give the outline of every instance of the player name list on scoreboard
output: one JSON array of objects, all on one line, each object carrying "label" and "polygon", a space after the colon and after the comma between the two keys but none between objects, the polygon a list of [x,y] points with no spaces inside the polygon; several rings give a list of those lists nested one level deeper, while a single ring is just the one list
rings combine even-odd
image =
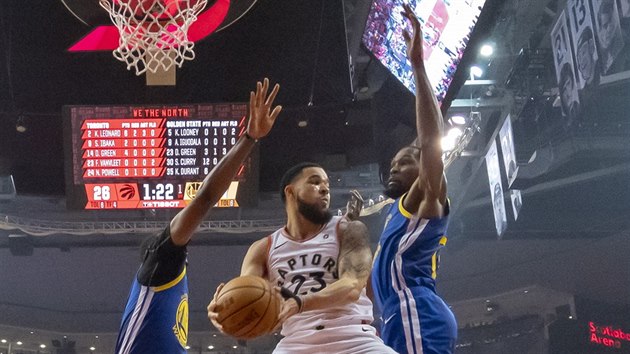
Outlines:
[{"label": "player name list on scoreboard", "polygon": [[[184,176],[195,176],[207,174],[236,142],[243,130],[242,123],[234,119],[214,119],[210,120],[185,118],[186,109],[171,112],[171,117],[155,118],[85,119],[81,127],[82,135],[83,178],[126,178]],[[135,115],[146,116],[136,111]]]},{"label": "player name list on scoreboard", "polygon": [[[182,208],[193,199],[204,178],[230,150],[245,131],[246,104],[208,104],[183,107],[154,108],[80,106],[69,109],[72,121],[73,153],[72,158],[73,186],[84,191],[86,199],[85,209]],[[228,194],[217,206],[230,207],[238,205],[235,198],[239,184],[235,181]],[[241,166],[237,179],[245,167]]]}]

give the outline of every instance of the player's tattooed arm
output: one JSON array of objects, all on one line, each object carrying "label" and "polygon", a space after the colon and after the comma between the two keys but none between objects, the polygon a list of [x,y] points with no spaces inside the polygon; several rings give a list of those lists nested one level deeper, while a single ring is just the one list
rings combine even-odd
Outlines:
[{"label": "player's tattooed arm", "polygon": [[362,222],[356,221],[352,221],[339,226],[342,230],[341,237],[341,244],[339,258],[339,272],[340,278],[347,277],[358,281],[357,285],[359,292],[366,285],[371,269],[372,255],[369,242],[369,234],[367,228]]}]

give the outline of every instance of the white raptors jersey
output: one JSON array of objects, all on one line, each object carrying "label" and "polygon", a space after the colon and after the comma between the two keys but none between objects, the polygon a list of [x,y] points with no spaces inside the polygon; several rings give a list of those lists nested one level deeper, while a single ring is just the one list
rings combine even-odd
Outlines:
[{"label": "white raptors jersey", "polygon": [[[268,258],[267,262],[270,282],[288,288],[296,294],[303,295],[320,291],[338,279],[337,264],[339,252],[339,241],[337,231],[337,227],[341,217],[335,216],[312,238],[298,242],[287,237],[285,228],[279,229],[268,237]],[[308,330],[372,322],[372,304],[363,288],[358,302],[336,307],[319,310],[306,311],[292,316],[283,324],[282,335],[288,336],[297,331]]]}]

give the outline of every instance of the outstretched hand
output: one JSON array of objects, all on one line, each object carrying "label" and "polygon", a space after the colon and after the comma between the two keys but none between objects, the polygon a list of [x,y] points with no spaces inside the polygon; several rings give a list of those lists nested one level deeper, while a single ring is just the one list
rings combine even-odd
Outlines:
[{"label": "outstretched hand", "polygon": [[409,4],[405,3],[403,6],[404,10],[401,14],[412,24],[413,33],[411,34],[405,29],[403,32],[403,36],[407,46],[407,56],[412,65],[416,67],[423,65],[423,50],[422,31],[420,23]]},{"label": "outstretched hand", "polygon": [[267,93],[269,88],[269,79],[265,78],[261,84],[261,82],[257,82],[256,92],[250,92],[249,117],[247,133],[252,139],[259,139],[267,135],[271,129],[277,117],[282,110],[282,106],[279,105],[271,109],[274,100],[280,88],[279,84],[275,84],[270,94],[267,97]]}]

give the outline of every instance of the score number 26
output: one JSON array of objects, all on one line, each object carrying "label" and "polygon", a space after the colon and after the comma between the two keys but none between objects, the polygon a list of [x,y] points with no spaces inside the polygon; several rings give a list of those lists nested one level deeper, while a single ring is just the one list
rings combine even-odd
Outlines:
[{"label": "score number 26", "polygon": [[105,201],[110,200],[111,196],[110,187],[106,185],[104,186],[94,186],[93,191],[93,199],[94,201],[98,201],[105,200]]}]

